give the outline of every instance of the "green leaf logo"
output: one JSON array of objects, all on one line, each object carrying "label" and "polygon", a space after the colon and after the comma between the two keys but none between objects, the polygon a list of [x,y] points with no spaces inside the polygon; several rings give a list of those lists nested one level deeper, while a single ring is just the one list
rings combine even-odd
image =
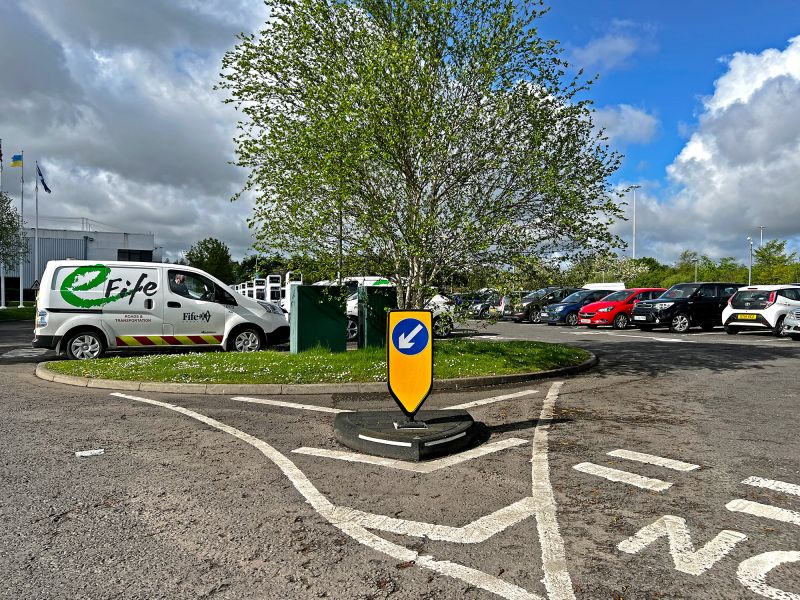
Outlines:
[{"label": "green leaf logo", "polygon": [[[89,308],[101,306],[113,302],[122,298],[122,294],[91,299],[82,298],[74,292],[79,292],[91,290],[105,283],[110,273],[111,269],[103,264],[78,267],[64,279],[59,290],[63,299],[68,303],[74,306],[82,308]],[[79,285],[75,285],[77,280],[82,277],[96,272],[96,275],[88,281]]]}]

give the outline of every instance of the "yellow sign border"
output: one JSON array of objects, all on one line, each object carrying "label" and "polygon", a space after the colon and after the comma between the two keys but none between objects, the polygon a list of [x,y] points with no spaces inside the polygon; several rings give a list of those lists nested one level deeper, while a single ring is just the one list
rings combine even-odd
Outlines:
[{"label": "yellow sign border", "polygon": [[[387,362],[387,386],[390,394],[400,409],[408,418],[413,420],[414,416],[420,409],[431,392],[433,384],[433,365],[434,361],[433,350],[433,312],[430,310],[414,309],[393,309],[387,312],[386,342]],[[392,380],[391,376],[392,364],[391,359],[392,353],[392,337],[393,329],[391,326],[391,314],[406,313],[410,316],[426,313],[430,316],[430,323],[427,325],[423,322],[428,331],[430,350],[430,381],[427,390],[414,411],[409,412],[403,404],[398,398],[392,387]]]}]

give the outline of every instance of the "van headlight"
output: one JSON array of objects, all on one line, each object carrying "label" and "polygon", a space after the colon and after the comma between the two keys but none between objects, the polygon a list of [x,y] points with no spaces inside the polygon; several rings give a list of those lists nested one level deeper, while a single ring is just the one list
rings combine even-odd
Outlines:
[{"label": "van headlight", "polygon": [[260,305],[269,313],[281,315],[283,314],[283,310],[278,306],[274,304],[264,301],[257,301],[259,305]]},{"label": "van headlight", "polygon": [[655,309],[660,311],[666,309],[670,307],[675,303],[673,302],[662,302],[660,303],[656,303],[654,306]]},{"label": "van headlight", "polygon": [[46,310],[42,309],[37,312],[37,321],[36,323],[38,327],[45,327],[48,322],[49,313]]}]

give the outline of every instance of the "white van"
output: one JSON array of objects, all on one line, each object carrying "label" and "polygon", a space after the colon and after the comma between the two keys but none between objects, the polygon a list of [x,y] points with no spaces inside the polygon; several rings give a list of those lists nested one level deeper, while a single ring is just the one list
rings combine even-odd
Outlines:
[{"label": "white van", "polygon": [[49,261],[43,274],[37,299],[33,347],[53,349],[73,359],[99,358],[105,351],[123,348],[220,346],[229,351],[255,351],[288,338],[289,324],[281,308],[271,303],[243,297],[209,274],[188,266],[157,263],[70,261]]}]

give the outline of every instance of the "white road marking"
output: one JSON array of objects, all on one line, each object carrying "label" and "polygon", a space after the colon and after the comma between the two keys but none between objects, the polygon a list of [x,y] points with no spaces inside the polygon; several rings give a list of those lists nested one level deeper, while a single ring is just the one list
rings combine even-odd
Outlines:
[{"label": "white road marking", "polygon": [[533,394],[538,393],[538,390],[524,390],[524,391],[512,393],[504,395],[496,396],[484,399],[446,407],[449,410],[474,408],[480,406],[514,398],[516,398]]},{"label": "white road marking", "polygon": [[751,591],[764,597],[774,600],[800,600],[800,594],[789,592],[775,588],[766,584],[766,577],[771,570],[780,565],[791,562],[800,562],[800,551],[773,551],[761,554],[742,561],[737,570],[737,576],[740,582]]},{"label": "white road marking", "polygon": [[800,485],[774,480],[757,477],[753,476],[746,479],[741,482],[743,484],[770,489],[776,491],[792,494],[800,497]]},{"label": "white road marking", "polygon": [[642,528],[635,534],[617,545],[618,550],[631,554],[636,554],[663,537],[667,537],[669,544],[669,550],[674,562],[675,569],[681,572],[693,575],[701,575],[709,569],[731,551],[740,542],[747,538],[745,534],[730,530],[723,530],[701,548],[695,551],[685,519],[671,515],[664,515],[654,522]]},{"label": "white road marking", "polygon": [[604,332],[572,332],[573,335],[605,335],[617,337],[627,337],[639,339],[649,339],[661,342],[684,343],[698,343],[691,340],[661,337],[639,335]]},{"label": "white road marking", "polygon": [[796,525],[800,526],[800,512],[793,511],[742,499],[735,499],[727,504],[726,507],[729,511],[743,513]]},{"label": "white road marking", "polygon": [[532,487],[531,500],[535,509],[535,515],[542,554],[545,586],[550,600],[575,600],[572,582],[567,567],[563,539],[560,534],[556,516],[556,504],[549,476],[548,445],[549,428],[553,415],[553,409],[563,382],[554,382],[545,398],[535,430],[532,445]]},{"label": "white road marking", "polygon": [[584,462],[573,466],[575,470],[600,477],[611,481],[623,483],[635,486],[643,489],[647,489],[655,491],[662,491],[671,487],[672,483],[666,482],[658,479],[645,477],[640,475],[588,462]]},{"label": "white road marking", "polygon": [[289,408],[319,412],[331,413],[335,414],[347,412],[353,412],[348,410],[337,409],[321,406],[303,404],[291,402],[273,400],[258,398],[239,396],[230,398],[233,400],[243,402],[267,405],[280,407]]},{"label": "white road marking", "polygon": [[93,450],[77,451],[74,453],[76,457],[89,457],[96,456],[104,454],[104,449],[97,449]]},{"label": "white road marking", "polygon": [[310,447],[302,447],[291,451],[294,453],[381,466],[420,473],[429,473],[489,454],[509,448],[526,444],[527,440],[516,438],[509,438],[490,443],[453,455],[420,463],[416,463],[356,453]]},{"label": "white road marking", "polygon": [[110,395],[153,405],[180,413],[233,436],[257,449],[280,469],[298,491],[319,514],[334,526],[360,543],[394,558],[406,562],[413,562],[418,565],[465,582],[471,585],[510,600],[543,600],[541,597],[513,584],[487,573],[449,561],[439,561],[428,555],[422,555],[401,545],[393,543],[370,532],[352,520],[340,518],[336,506],[321,494],[301,470],[287,457],[265,442],[251,435],[196,412],[179,406],[145,398],[115,392]]},{"label": "white road marking", "polygon": [[655,465],[678,471],[684,472],[699,469],[699,465],[639,452],[622,449],[618,449],[607,453],[608,455],[629,460]]}]

